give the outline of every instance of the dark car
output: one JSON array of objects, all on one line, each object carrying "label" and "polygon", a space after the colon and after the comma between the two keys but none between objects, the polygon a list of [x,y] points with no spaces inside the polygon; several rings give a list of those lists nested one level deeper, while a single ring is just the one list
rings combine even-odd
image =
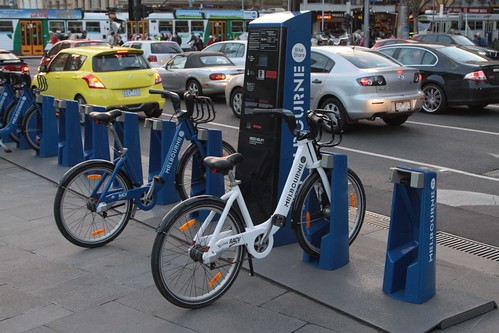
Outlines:
[{"label": "dark car", "polygon": [[448,106],[466,105],[475,108],[482,108],[490,104],[499,103],[499,62],[482,56],[456,45],[420,44],[397,44],[379,48],[378,51],[387,54],[407,66],[418,68],[422,76],[422,89],[425,95],[425,100],[422,107],[422,111],[433,113],[440,113],[445,111]]},{"label": "dark car", "polygon": [[60,52],[61,50],[74,47],[98,46],[104,46],[108,47],[111,45],[105,41],[99,40],[89,40],[83,39],[81,40],[66,40],[60,41],[56,43],[46,52],[44,54],[40,62],[39,66],[44,65],[48,65],[52,58]]},{"label": "dark car", "polygon": [[27,63],[23,60],[10,51],[4,49],[0,49],[0,70],[16,71],[29,72],[29,68]]},{"label": "dark car", "polygon": [[466,49],[487,57],[493,59],[499,59],[499,52],[496,50],[476,45],[468,38],[465,36],[456,34],[436,33],[429,33],[431,34],[414,35],[412,39],[427,43],[443,44],[454,45],[459,45]]}]

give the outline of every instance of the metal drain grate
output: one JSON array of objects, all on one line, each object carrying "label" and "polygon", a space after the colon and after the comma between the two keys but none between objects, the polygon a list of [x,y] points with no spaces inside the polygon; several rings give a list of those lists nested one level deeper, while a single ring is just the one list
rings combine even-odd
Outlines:
[{"label": "metal drain grate", "polygon": [[[489,245],[444,232],[438,230],[436,237],[438,245],[449,247],[449,248],[474,255],[482,258],[499,262],[499,248],[494,246]],[[371,212],[366,212],[365,218],[364,222],[379,228],[387,230],[389,229],[390,218],[383,215]]]}]

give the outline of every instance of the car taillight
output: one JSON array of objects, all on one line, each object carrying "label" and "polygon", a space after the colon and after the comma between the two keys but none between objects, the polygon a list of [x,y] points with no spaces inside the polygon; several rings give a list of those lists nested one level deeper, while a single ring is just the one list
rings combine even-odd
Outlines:
[{"label": "car taillight", "polygon": [[105,85],[101,82],[98,78],[91,74],[89,74],[81,78],[84,80],[85,80],[89,88],[98,89],[106,89]]},{"label": "car taillight", "polygon": [[369,77],[364,77],[357,79],[357,81],[360,85],[365,86],[381,86],[386,85],[386,82],[383,76],[367,76]]},{"label": "car taillight", "polygon": [[29,66],[25,65],[24,64],[21,68],[21,71],[24,72],[29,72]]},{"label": "car taillight", "polygon": [[468,80],[477,81],[486,81],[487,79],[487,78],[485,74],[482,70],[478,71],[477,71],[469,73],[464,76],[464,79]]},{"label": "car taillight", "polygon": [[226,79],[226,75],[221,73],[218,73],[214,74],[210,74],[209,76],[210,80],[224,80]]},{"label": "car taillight", "polygon": [[160,74],[157,72],[155,72],[155,84],[163,83],[162,82],[162,80]]},{"label": "car taillight", "polygon": [[158,60],[157,61],[157,56],[151,55],[149,56],[148,56],[147,60],[150,62],[157,62]]},{"label": "car taillight", "polygon": [[422,74],[420,73],[415,73],[414,76],[414,81],[412,82],[416,83],[421,81],[422,79]]}]

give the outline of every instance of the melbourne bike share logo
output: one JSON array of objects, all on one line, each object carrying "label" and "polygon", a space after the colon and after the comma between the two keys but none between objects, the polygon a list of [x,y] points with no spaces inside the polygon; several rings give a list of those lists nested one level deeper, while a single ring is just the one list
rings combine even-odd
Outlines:
[{"label": "melbourne bike share logo", "polygon": [[429,245],[428,254],[429,252],[428,262],[432,262],[434,260],[435,246],[435,233],[436,205],[436,179],[437,178],[433,177],[430,182],[430,201],[429,224]]},{"label": "melbourne bike share logo", "polygon": [[[295,63],[293,66],[293,94],[292,98],[293,104],[293,112],[297,120],[297,126],[298,130],[304,130],[304,115],[306,111],[304,108],[305,100],[305,65],[300,65],[306,58],[307,54],[307,50],[305,46],[301,43],[296,43],[291,50],[291,56]],[[296,138],[294,141],[294,146],[296,146]]]}]

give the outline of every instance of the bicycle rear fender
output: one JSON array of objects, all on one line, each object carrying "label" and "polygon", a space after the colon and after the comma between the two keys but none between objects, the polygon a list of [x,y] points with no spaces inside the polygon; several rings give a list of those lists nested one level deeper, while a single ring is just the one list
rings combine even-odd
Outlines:
[{"label": "bicycle rear fender", "polygon": [[[218,201],[221,205],[225,205],[225,201],[216,196],[210,195],[198,195],[200,196],[195,196],[180,202],[164,216],[160,224],[156,230],[157,233],[163,233],[167,225],[170,220],[176,217],[180,210],[181,210],[199,202],[214,201]],[[244,221],[241,214],[234,204],[231,208],[231,213],[237,216],[240,221]]]}]

